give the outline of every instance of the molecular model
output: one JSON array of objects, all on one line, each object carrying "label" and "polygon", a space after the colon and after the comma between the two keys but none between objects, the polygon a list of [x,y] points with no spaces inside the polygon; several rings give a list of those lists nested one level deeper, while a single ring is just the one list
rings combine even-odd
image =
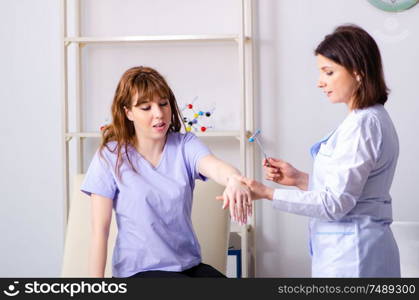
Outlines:
[{"label": "molecular model", "polygon": [[199,97],[195,97],[193,101],[190,103],[185,105],[182,109],[182,114],[184,115],[183,120],[186,126],[186,131],[188,132],[192,131],[193,128],[194,130],[195,131],[199,131],[204,132],[208,129],[213,127],[206,124],[208,123],[203,119],[207,119],[211,117],[213,112],[214,112],[215,108],[214,108],[210,111],[204,111],[200,110],[196,107],[194,107],[194,103],[197,99]]}]

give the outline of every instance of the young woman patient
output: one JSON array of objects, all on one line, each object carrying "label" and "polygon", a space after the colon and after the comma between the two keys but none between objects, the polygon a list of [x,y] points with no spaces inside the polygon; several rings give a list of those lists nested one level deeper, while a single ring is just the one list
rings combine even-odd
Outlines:
[{"label": "young woman patient", "polygon": [[90,252],[89,272],[91,277],[104,277],[108,236],[113,208],[116,215],[118,233],[114,250],[112,272],[114,277],[226,277],[212,267],[201,262],[200,247],[191,223],[192,198],[195,180],[210,178],[226,187],[223,196],[229,199],[234,211],[233,219],[243,224],[251,211],[250,190],[238,180],[240,174],[235,168],[212,155],[209,149],[192,133],[180,134],[182,121],[174,94],[164,79],[156,70],[146,67],[134,67],[124,73],[118,84],[112,104],[112,123],[104,128],[102,142],[91,163],[81,190],[91,196],[92,206],[92,240]]}]

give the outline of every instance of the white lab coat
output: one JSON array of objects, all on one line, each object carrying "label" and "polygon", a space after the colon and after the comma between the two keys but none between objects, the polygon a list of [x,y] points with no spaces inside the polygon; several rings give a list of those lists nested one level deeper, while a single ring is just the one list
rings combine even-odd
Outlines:
[{"label": "white lab coat", "polygon": [[308,191],[276,189],[274,193],[273,206],[278,209],[293,213],[312,217],[310,224],[310,250],[312,257],[312,277],[400,277],[399,251],[389,225],[392,221],[392,200],[389,192],[396,167],[399,150],[398,138],[392,122],[383,105],[378,104],[369,108],[352,111],[334,132],[313,146],[311,150],[315,158]]}]

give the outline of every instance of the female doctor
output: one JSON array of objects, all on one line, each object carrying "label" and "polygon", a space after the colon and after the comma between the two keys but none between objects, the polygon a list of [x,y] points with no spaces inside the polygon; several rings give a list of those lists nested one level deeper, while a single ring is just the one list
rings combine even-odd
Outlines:
[{"label": "female doctor", "polygon": [[296,169],[290,164],[278,159],[269,159],[269,165],[265,160],[264,165],[266,178],[279,184],[297,187],[301,190],[272,189],[256,181],[243,178],[253,193],[253,199],[263,198],[272,200],[274,208],[291,213],[312,217],[310,225],[310,250],[312,258],[312,277],[400,277],[399,251],[390,227],[392,220],[392,200],[389,193],[397,162],[399,151],[398,137],[392,122],[384,106],[387,99],[388,91],[384,79],[380,53],[376,43],[368,33],[358,26],[339,26],[332,34],[326,36],[315,51],[320,75],[317,86],[322,89],[332,103],[346,103],[349,113],[343,122],[329,135],[314,145],[310,150],[314,160],[313,173],[309,175]]}]

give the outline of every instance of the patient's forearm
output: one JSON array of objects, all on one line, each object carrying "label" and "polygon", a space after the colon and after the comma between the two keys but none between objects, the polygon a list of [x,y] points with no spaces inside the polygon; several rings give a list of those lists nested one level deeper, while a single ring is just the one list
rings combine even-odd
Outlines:
[{"label": "patient's forearm", "polygon": [[215,172],[216,174],[215,178],[213,178],[216,182],[225,186],[228,184],[230,180],[234,180],[238,176],[240,176],[240,173],[236,168],[221,161],[218,162],[220,162],[217,167]]},{"label": "patient's forearm", "polygon": [[89,257],[89,277],[104,277],[105,270],[107,257],[107,251],[108,233],[93,233],[91,241]]},{"label": "patient's forearm", "polygon": [[204,157],[200,163],[200,173],[212,179],[218,183],[222,185],[227,186],[230,180],[235,180],[235,177],[239,176],[240,172],[235,168],[229,164],[211,155],[212,156]]}]

